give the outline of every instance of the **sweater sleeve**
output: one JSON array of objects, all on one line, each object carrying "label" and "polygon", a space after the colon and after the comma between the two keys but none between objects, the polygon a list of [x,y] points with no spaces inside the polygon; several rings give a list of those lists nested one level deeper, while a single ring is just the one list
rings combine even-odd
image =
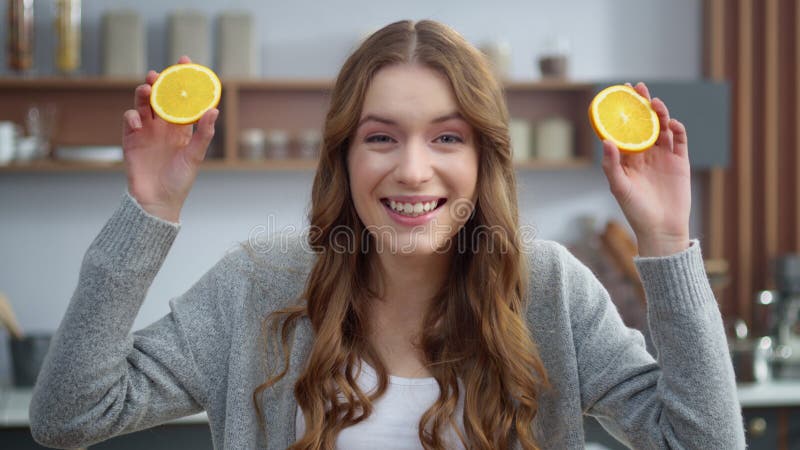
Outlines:
[{"label": "sweater sleeve", "polygon": [[616,438],[632,448],[651,449],[739,449],[745,447],[743,424],[733,369],[728,350],[720,313],[705,272],[699,242],[694,239],[686,250],[670,256],[634,259],[646,292],[649,326],[657,353],[657,361],[648,353],[641,333],[624,325],[606,290],[589,270],[565,250],[563,260],[579,372],[582,408],[586,414],[593,416]]},{"label": "sweater sleeve", "polygon": [[64,448],[82,447],[119,435],[154,426],[172,419],[203,411],[208,397],[209,378],[214,368],[201,364],[208,355],[224,355],[229,341],[227,320],[219,310],[217,298],[226,287],[221,276],[226,270],[224,258],[184,294],[170,301],[171,312],[144,329],[131,333],[131,328],[139,309],[179,230],[180,224],[164,221],[145,212],[127,191],[118,208],[89,247],[82,262],[78,283],[66,312],[55,334],[33,392],[29,413],[32,435],[37,442],[51,447]]}]

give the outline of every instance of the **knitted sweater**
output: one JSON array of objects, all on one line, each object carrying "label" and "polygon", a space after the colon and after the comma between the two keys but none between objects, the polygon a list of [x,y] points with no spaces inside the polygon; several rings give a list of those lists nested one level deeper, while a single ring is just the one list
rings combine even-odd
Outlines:
[{"label": "knitted sweater", "polygon": [[[126,190],[119,205],[89,247],[82,262],[77,286],[50,348],[33,393],[29,412],[32,435],[42,445],[63,448],[86,446],[119,435],[151,427],[179,417],[207,411],[215,449],[284,449],[295,441],[296,402],[292,389],[303,367],[314,336],[308,320],[302,318],[294,334],[289,371],[285,377],[260,397],[266,429],[260,428],[252,402],[252,391],[266,379],[266,365],[283,364],[261,338],[262,319],[271,311],[288,304],[301,294],[314,257],[298,235],[277,245],[230,250],[185,293],[169,300],[170,313],[147,327],[131,332],[135,317],[181,226],[146,213]],[[634,448],[736,449],[745,447],[741,410],[719,310],[706,276],[698,240],[676,255],[634,259],[647,295],[649,325],[658,356],[656,361],[646,350],[642,333],[626,327],[597,277],[558,243],[538,239],[528,248],[530,288],[525,318],[554,388],[539,397],[539,413],[531,426],[544,449],[583,449],[582,414],[593,415],[614,437]]]}]

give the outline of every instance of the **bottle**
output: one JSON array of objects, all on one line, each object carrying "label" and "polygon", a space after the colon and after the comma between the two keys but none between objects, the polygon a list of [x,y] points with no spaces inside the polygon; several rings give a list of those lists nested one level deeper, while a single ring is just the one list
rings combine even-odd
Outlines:
[{"label": "bottle", "polygon": [[56,67],[61,73],[68,74],[73,73],[80,67],[81,59],[80,55],[81,43],[81,4],[80,0],[56,0],[56,17],[55,21],[56,49]]},{"label": "bottle", "polygon": [[21,72],[27,71],[31,69],[33,65],[34,12],[33,4],[33,0],[9,0],[8,7],[8,65],[11,70]]}]

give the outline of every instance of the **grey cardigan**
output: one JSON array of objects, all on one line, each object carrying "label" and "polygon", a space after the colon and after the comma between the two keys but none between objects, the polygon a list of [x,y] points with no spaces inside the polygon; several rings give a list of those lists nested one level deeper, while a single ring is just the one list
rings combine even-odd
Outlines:
[{"label": "grey cardigan", "polygon": [[[271,364],[281,361],[266,350],[260,337],[262,317],[301,294],[313,257],[297,238],[251,253],[238,248],[228,253],[183,294],[169,301],[171,312],[146,328],[131,333],[133,321],[181,226],[147,214],[126,190],[119,206],[86,251],[75,292],[53,341],[34,391],[29,411],[32,435],[42,445],[64,448],[83,446],[206,410],[215,448],[238,449],[282,449],[294,442],[296,405],[292,390],[314,338],[308,320],[302,320],[294,336],[289,374],[260,398],[267,430],[260,429],[252,402],[253,389],[265,380],[264,362]],[[538,239],[529,249],[531,287],[526,319],[554,388],[540,399],[540,412],[532,426],[544,449],[583,449],[582,414],[593,415],[619,440],[634,448],[736,449],[745,447],[741,410],[719,310],[705,274],[699,244],[695,239],[687,250],[671,256],[634,260],[646,289],[649,325],[658,355],[657,362],[646,351],[642,333],[625,327],[607,293],[595,276],[560,244]]]}]

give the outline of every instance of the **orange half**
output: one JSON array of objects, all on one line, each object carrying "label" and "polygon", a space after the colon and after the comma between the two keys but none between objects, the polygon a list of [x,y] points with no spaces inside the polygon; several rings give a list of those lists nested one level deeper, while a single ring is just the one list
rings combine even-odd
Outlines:
[{"label": "orange half", "polygon": [[658,138],[660,129],[659,120],[649,101],[628,85],[614,85],[601,90],[593,99],[589,107],[589,118],[596,134],[603,140],[608,139],[614,142],[621,151],[632,152],[642,152],[653,146]]},{"label": "orange half", "polygon": [[221,82],[215,73],[209,68],[202,65],[193,64],[177,64],[168,67],[161,72],[152,86],[150,98],[150,104],[154,112],[165,121],[175,124],[187,124],[196,123],[206,111],[217,106],[221,97]]}]

